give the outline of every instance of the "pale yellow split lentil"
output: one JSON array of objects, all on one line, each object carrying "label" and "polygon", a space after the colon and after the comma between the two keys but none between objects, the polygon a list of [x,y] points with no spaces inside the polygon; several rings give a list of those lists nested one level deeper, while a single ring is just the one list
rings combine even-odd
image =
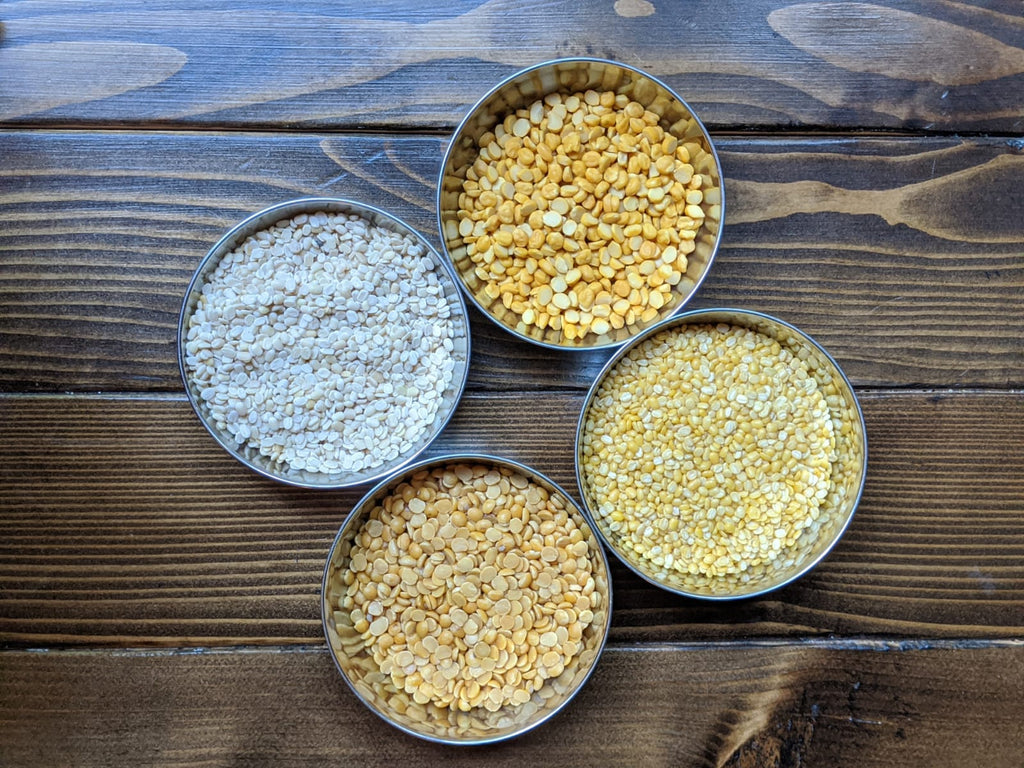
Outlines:
[{"label": "pale yellow split lentil", "polygon": [[587,629],[605,603],[606,580],[594,571],[596,540],[564,499],[509,468],[476,464],[455,464],[422,471],[400,485],[371,511],[355,535],[347,563],[342,565],[339,594],[327,594],[340,625],[351,625],[382,675],[413,702],[392,697],[392,704],[406,710],[413,703],[464,712],[479,708],[492,712],[525,704],[549,681],[569,669],[585,649]]},{"label": "pale yellow split lentil", "polygon": [[595,515],[616,544],[650,569],[673,573],[685,584],[718,592],[792,564],[803,532],[818,522],[829,489],[836,442],[829,406],[807,364],[776,340],[752,330],[732,325],[684,325],[664,330],[633,349],[607,373],[586,415],[582,449],[582,471]]},{"label": "pale yellow split lentil", "polygon": [[467,172],[458,201],[458,228],[484,295],[519,316],[524,327],[553,328],[568,340],[604,334],[638,322],[651,322],[672,298],[672,290],[684,277],[697,234],[712,207],[720,202],[719,191],[691,164],[692,154],[702,151],[695,142],[683,142],[663,129],[656,114],[621,93],[591,90],[572,94],[553,93],[509,115],[478,139],[479,155]]}]

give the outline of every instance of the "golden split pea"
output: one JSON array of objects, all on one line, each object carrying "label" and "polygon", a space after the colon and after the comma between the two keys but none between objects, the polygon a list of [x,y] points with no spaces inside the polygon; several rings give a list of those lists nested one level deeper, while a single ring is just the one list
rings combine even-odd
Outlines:
[{"label": "golden split pea", "polygon": [[401,709],[429,703],[463,713],[480,708],[492,712],[525,704],[549,681],[572,667],[585,647],[584,634],[595,618],[594,609],[607,603],[607,579],[596,571],[596,541],[566,500],[510,468],[461,463],[418,472],[397,487],[372,510],[354,537],[350,555],[340,571],[341,594],[327,596],[348,618],[361,646],[398,692]]},{"label": "golden split pea", "polygon": [[478,157],[467,171],[458,200],[458,232],[464,242],[482,293],[517,315],[523,325],[558,330],[566,341],[604,334],[638,322],[651,322],[672,299],[672,288],[684,278],[697,233],[707,217],[708,181],[690,162],[695,145],[682,142],[661,128],[658,116],[630,98],[610,91],[552,94],[509,115],[478,139]]}]

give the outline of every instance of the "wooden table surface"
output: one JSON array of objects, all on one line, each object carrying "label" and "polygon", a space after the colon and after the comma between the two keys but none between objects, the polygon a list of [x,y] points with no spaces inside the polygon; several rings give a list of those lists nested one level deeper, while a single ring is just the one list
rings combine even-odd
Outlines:
[{"label": "wooden table surface", "polygon": [[[288,765],[1023,766],[1024,756],[1024,7],[1019,0],[842,3],[775,0],[516,2],[116,0],[24,0],[0,4],[0,760],[3,766]],[[176,368],[177,311],[191,273],[218,235],[250,211],[308,194],[353,197],[395,212],[437,242],[433,197],[443,147],[468,106],[500,79],[531,63],[572,54],[612,58],[645,68],[678,90],[704,118],[723,158],[728,215],[717,261],[691,307],[732,306],[769,312],[803,328],[835,355],[857,388],[868,427],[871,458],[862,503],[844,539],[810,576],[759,599],[714,605],[667,595],[613,564],[615,610],[608,648],[588,686],[557,718],[517,740],[485,748],[459,749],[422,742],[386,726],[357,701],[334,671],[321,631],[317,593],[327,548],[348,510],[366,489],[312,493],[255,477],[211,442],[187,404]],[[571,441],[583,394],[608,353],[559,354],[522,343],[473,314],[473,356],[466,396],[432,453],[467,450],[499,453],[538,467],[575,492]]]}]

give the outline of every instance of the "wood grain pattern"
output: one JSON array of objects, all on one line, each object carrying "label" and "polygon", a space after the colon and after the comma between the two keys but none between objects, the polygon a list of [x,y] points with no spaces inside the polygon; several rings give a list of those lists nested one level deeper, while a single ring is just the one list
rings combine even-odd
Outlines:
[{"label": "wood grain pattern", "polygon": [[[827,766],[975,766],[1021,768],[1024,749],[1024,289],[1024,21],[1020,0],[721,0],[715,3],[638,0],[293,1],[251,0],[16,0],[0,3],[0,764],[17,768],[51,766],[616,765],[740,768]],[[282,200],[317,195],[357,198],[396,213],[436,242],[435,182],[446,141],[468,107],[504,76],[545,59],[580,55],[618,59],[648,70],[679,91],[710,127],[725,169],[726,229],[717,261],[691,307],[736,306],[775,314],[809,332],[836,357],[857,387],[868,428],[870,460],[862,502],[844,538],[816,569],[784,590],[727,605],[686,600],[650,586],[612,558],[613,614],[609,646],[586,690],[554,721],[511,743],[461,751],[421,742],[380,723],[339,680],[323,642],[318,603],[323,562],[339,525],[366,488],[316,493],[262,480],[228,457],[201,427],[181,393],[174,335],[183,292],[200,259],[225,230],[251,212]],[[471,309],[473,353],[468,392],[429,456],[455,451],[494,452],[539,467],[576,496],[572,443],[583,394],[609,353],[559,354],[517,342]]]},{"label": "wood grain pattern", "polygon": [[984,4],[907,2],[837,3],[735,0],[693,7],[671,3],[647,3],[637,12],[631,3],[512,0],[450,4],[367,3],[302,0],[284,10],[267,0],[240,3],[100,1],[84,7],[51,0],[5,4],[0,67],[8,76],[0,84],[0,117],[10,124],[85,125],[112,122],[147,125],[451,128],[480,95],[515,70],[547,59],[582,55],[616,59],[648,69],[680,92],[712,127],[761,126],[1020,132],[1024,102],[1024,23],[1013,0]]},{"label": "wood grain pattern", "polygon": [[[0,643],[23,646],[95,643],[125,645],[304,643],[322,636],[316,597],[326,552],[344,516],[365,489],[314,493],[281,486],[248,473],[210,440],[182,399],[0,397],[3,438],[0,460]],[[905,637],[1020,637],[1024,631],[1024,453],[1019,437],[1024,429],[1024,397],[1020,394],[863,393],[870,446],[869,474],[862,503],[846,536],[818,568],[796,584],[761,598],[724,606],[679,598],[654,589],[616,563],[612,638],[617,642],[661,642],[839,634]],[[540,468],[576,496],[571,444],[581,395],[549,392],[541,398],[518,393],[469,395],[430,454],[473,451],[503,454]]]},{"label": "wood grain pattern", "polygon": [[[1004,140],[775,138],[723,137],[719,142],[726,179],[727,219],[723,247],[692,307],[737,306],[769,312],[797,324],[827,347],[857,384],[883,386],[1020,387],[1024,382],[1024,219],[1018,214],[1024,207],[1024,154]],[[58,133],[14,131],[0,137],[0,375],[0,391],[179,391],[174,339],[181,298],[197,262],[225,230],[248,213],[281,200],[314,195],[353,197],[389,209],[436,241],[433,193],[444,141],[425,137],[251,135],[247,134]],[[587,387],[608,353],[565,355],[517,342],[474,311],[471,389]]]},{"label": "wood grain pattern", "polygon": [[[1024,748],[1024,726],[1019,716],[1019,693],[1024,683],[1024,647],[1014,644],[987,648],[947,646],[899,651],[889,645],[848,649],[824,647],[671,647],[606,649],[590,681],[566,709],[545,725],[511,742],[475,749],[446,747],[410,738],[380,721],[358,702],[339,678],[326,651],[316,648],[189,653],[87,652],[0,652],[0,736],[7,766],[57,765],[72,755],[77,766],[173,763],[180,765],[342,765],[473,766],[565,765],[570,766],[619,765],[729,767],[824,765],[984,765],[993,768],[1016,768]],[[174,707],[153,706],[154,692]]]}]

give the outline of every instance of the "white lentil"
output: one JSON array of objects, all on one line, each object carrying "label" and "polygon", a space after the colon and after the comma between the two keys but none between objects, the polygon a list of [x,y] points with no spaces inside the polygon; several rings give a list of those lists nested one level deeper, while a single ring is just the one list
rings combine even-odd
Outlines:
[{"label": "white lentil", "polygon": [[287,219],[252,235],[222,259],[204,285],[198,304],[187,325],[186,368],[217,429],[240,445],[248,445],[274,461],[296,470],[356,472],[380,466],[413,447],[433,423],[455,369],[452,316],[434,265],[422,246],[410,237],[374,225],[359,216],[321,212]]}]

